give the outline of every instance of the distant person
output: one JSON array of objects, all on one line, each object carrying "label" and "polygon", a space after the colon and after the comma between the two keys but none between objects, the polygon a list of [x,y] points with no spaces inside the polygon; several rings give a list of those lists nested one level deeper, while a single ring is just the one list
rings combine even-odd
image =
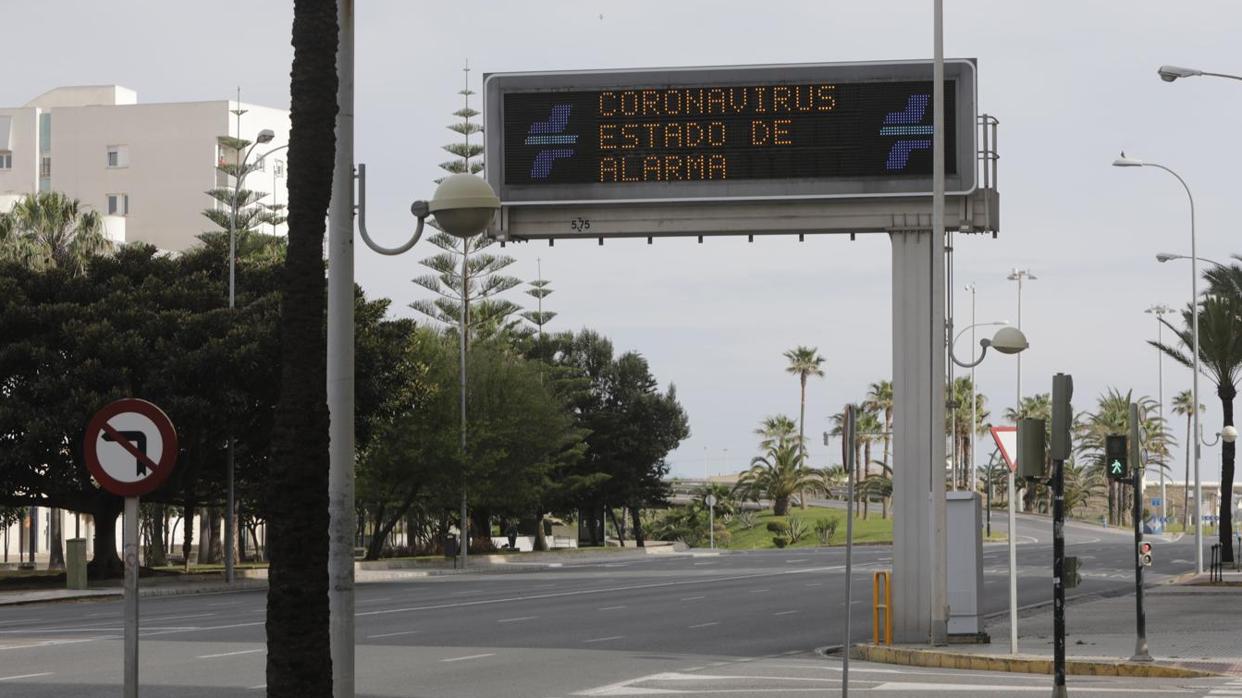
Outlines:
[{"label": "distant person", "polygon": [[517,550],[517,541],[518,531],[516,525],[511,522],[506,530],[506,535],[508,539],[508,548],[512,550]]}]

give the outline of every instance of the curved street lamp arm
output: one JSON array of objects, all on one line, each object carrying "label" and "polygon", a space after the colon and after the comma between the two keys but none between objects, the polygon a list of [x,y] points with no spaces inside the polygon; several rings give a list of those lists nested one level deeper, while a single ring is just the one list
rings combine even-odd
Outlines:
[{"label": "curved street lamp arm", "polygon": [[1242,76],[1228,74],[1208,72],[1203,72],[1202,75],[1207,76],[1219,77],[1224,78],[1242,81]]},{"label": "curved street lamp arm", "polygon": [[427,202],[417,201],[411,206],[411,213],[417,217],[417,225],[413,237],[403,245],[393,248],[386,248],[378,245],[370,237],[366,227],[366,165],[360,162],[357,166],[356,178],[358,182],[358,202],[356,206],[359,231],[367,246],[378,253],[386,255],[399,255],[411,249],[420,239],[423,233],[425,217],[429,214]]},{"label": "curved street lamp arm", "polygon": [[954,363],[963,368],[971,368],[980,364],[986,356],[987,350],[991,345],[991,339],[980,339],[979,343],[982,349],[978,359],[970,363],[965,363],[961,361],[954,355],[951,346],[949,354]]}]

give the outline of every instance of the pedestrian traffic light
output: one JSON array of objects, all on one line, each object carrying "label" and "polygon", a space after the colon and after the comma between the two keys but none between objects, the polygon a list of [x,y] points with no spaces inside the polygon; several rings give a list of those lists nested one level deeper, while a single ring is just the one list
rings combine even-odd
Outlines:
[{"label": "pedestrian traffic light", "polygon": [[1127,481],[1131,478],[1128,468],[1127,437],[1123,435],[1108,435],[1106,437],[1104,465],[1109,479],[1117,481]]},{"label": "pedestrian traffic light", "polygon": [[1152,552],[1152,544],[1145,541],[1138,544],[1138,556],[1143,567],[1151,567],[1153,559]]}]

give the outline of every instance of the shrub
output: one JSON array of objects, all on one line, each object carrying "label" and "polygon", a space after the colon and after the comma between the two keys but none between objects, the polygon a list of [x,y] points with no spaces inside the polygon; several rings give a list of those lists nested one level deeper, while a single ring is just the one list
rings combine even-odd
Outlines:
[{"label": "shrub", "polygon": [[738,512],[735,518],[739,526],[744,530],[752,530],[757,523],[754,511],[744,510],[739,512]]},{"label": "shrub", "polygon": [[766,525],[767,531],[778,535],[786,533],[786,524],[780,521],[769,521]]},{"label": "shrub", "polygon": [[777,536],[772,539],[775,546],[782,549],[785,548],[788,543],[787,539],[782,536]]},{"label": "shrub", "polygon": [[803,519],[797,518],[791,518],[788,523],[786,528],[790,543],[795,544],[804,538],[809,533],[809,528],[807,524]]},{"label": "shrub", "polygon": [[830,545],[832,538],[836,531],[838,525],[838,521],[835,517],[823,519],[817,522],[814,529],[821,545]]}]

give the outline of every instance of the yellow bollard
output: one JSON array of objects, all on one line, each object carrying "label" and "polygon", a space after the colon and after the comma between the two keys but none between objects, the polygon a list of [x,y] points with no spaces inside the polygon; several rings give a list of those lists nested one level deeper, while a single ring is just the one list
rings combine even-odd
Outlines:
[{"label": "yellow bollard", "polygon": [[[891,580],[891,572],[886,570],[873,572],[873,644],[892,645],[892,620],[891,607],[892,603]],[[881,644],[881,627],[883,627],[883,641]],[[883,615],[883,626],[881,626],[881,611]]]}]

